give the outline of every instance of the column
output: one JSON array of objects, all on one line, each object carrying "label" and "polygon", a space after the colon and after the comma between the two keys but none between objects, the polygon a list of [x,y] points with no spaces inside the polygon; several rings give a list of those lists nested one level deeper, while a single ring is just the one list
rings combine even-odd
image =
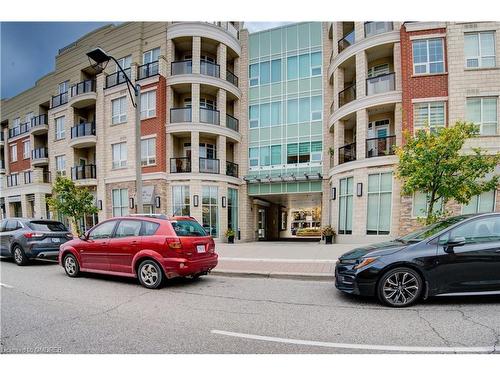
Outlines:
[{"label": "column", "polygon": [[[191,172],[194,173],[199,173],[199,132],[195,131],[191,132]],[[201,205],[201,200],[200,203]]]},{"label": "column", "polygon": [[403,141],[402,128],[402,121],[403,115],[402,102],[401,104],[400,102],[395,104],[394,115],[394,130],[396,137],[396,145],[398,146],[402,145]]},{"label": "column", "polygon": [[401,46],[399,42],[395,42],[393,48],[393,67],[395,75],[395,90],[400,91],[402,90],[402,82],[401,61]]},{"label": "column", "polygon": [[34,210],[33,217],[38,218],[47,218],[46,201],[46,197],[45,193],[35,193],[34,196],[35,200],[34,201]]},{"label": "column", "polygon": [[[21,194],[21,203],[22,217],[30,217],[29,212],[29,204],[27,200],[27,195],[25,194]],[[21,177],[21,173],[19,176]]]},{"label": "column", "polygon": [[167,39],[166,52],[166,57],[167,67],[166,72],[167,70],[167,76],[168,76],[172,75],[171,68],[171,63],[175,61],[175,45],[172,39]]},{"label": "column", "polygon": [[366,155],[366,142],[367,134],[368,118],[368,114],[366,109],[361,109],[356,112],[356,159],[359,160],[364,159]]},{"label": "column", "polygon": [[364,22],[356,22],[354,23],[355,37],[355,42],[359,42],[360,41],[365,37],[364,32]]},{"label": "column", "polygon": [[170,133],[166,133],[166,151],[167,173],[172,173],[171,166],[171,159],[175,157],[174,150],[174,136]]},{"label": "column", "polygon": [[[189,182],[190,196],[190,215],[194,217],[202,225],[202,185],[200,180],[193,180]],[[198,207],[194,207],[194,195],[198,196]]]},{"label": "column", "polygon": [[[224,183],[220,183],[218,189],[219,190],[218,197],[219,221],[220,219],[219,226],[219,238],[225,242],[227,241],[225,237],[225,233],[228,227],[228,194],[227,185]],[[222,207],[222,197],[225,197],[226,207]]]},{"label": "column", "polygon": [[322,181],[322,199],[321,224],[322,226],[331,225],[331,216],[330,211],[331,207],[330,203],[331,199],[331,187],[330,183],[327,178]]},{"label": "column", "polygon": [[219,65],[220,69],[220,78],[225,80],[226,78],[227,62],[227,48],[225,44],[219,43],[217,47],[217,64]]},{"label": "column", "polygon": [[334,110],[340,109],[339,108],[339,94],[344,88],[344,72],[343,68],[338,68],[334,70],[333,75],[333,100]]},{"label": "column", "polygon": [[218,136],[217,137],[217,157],[219,160],[219,164],[220,168],[219,173],[225,175],[226,173],[226,137],[221,135],[220,135]]},{"label": "column", "polygon": [[227,98],[226,91],[223,89],[218,89],[217,94],[217,109],[219,112],[220,120],[219,124],[223,127],[226,127],[226,96]]},{"label": "column", "polygon": [[172,87],[173,86],[167,86],[166,89],[166,101],[167,105],[166,112],[166,121],[167,127],[170,122],[171,122],[170,117],[170,109],[176,107],[174,99],[174,91]]},{"label": "column", "polygon": [[344,127],[343,122],[344,121],[340,120],[334,123],[334,139],[333,143],[334,151],[334,156],[333,158],[334,162],[334,166],[337,166],[339,163],[339,148],[343,146],[344,144]]},{"label": "column", "polygon": [[[3,131],[4,137],[4,155],[5,173],[6,175],[10,174],[10,146],[8,142],[8,130],[7,128],[5,129],[0,131]],[[7,208],[8,204],[9,203],[5,203]]]},{"label": "column", "polygon": [[356,65],[356,99],[362,98],[362,97],[366,96],[366,89],[367,67],[367,60],[365,50],[357,53],[355,57]]},{"label": "column", "polygon": [[338,41],[343,38],[343,22],[335,22],[334,21],[332,30],[333,34],[333,56],[335,57],[338,53]]},{"label": "column", "polygon": [[192,122],[199,122],[200,120],[200,84],[193,83],[192,85],[191,92],[191,102],[192,118]]},{"label": "column", "polygon": [[4,198],[5,206],[5,210],[6,218],[10,218],[15,216],[14,213],[13,204],[9,202],[8,197],[6,197]]},{"label": "column", "polygon": [[200,74],[200,67],[201,45],[201,37],[197,36],[193,36],[192,45],[192,73],[195,74]]}]

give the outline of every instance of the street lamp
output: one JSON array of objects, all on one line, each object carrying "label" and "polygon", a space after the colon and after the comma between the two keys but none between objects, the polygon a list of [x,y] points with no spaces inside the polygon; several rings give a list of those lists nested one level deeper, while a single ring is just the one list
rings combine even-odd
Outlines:
[{"label": "street lamp", "polygon": [[[95,61],[95,66],[109,62],[109,60],[113,60],[120,71],[126,79],[127,85],[132,102],[135,108],[135,125],[136,167],[136,204],[137,214],[143,214],[142,183],[141,149],[141,92],[139,83],[134,85],[126,73],[116,59],[112,56],[108,54],[101,48],[98,47],[87,53],[88,59]],[[131,89],[134,91],[135,101],[132,97]]]}]

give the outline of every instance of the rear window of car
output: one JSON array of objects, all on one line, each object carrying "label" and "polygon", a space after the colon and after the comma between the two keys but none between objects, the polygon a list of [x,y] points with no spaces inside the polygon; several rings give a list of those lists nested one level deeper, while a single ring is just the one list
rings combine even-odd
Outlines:
[{"label": "rear window of car", "polygon": [[159,226],[159,224],[152,222],[147,221],[143,221],[143,235],[147,236],[155,234]]},{"label": "rear window of car", "polygon": [[207,234],[203,227],[197,222],[192,220],[179,220],[175,221],[170,221],[176,234],[181,237],[192,236],[207,236]]},{"label": "rear window of car", "polygon": [[32,221],[28,223],[27,222],[28,227],[33,230],[36,231],[41,231],[60,232],[64,232],[68,231],[64,224],[59,222],[51,221],[53,222],[43,221]]}]

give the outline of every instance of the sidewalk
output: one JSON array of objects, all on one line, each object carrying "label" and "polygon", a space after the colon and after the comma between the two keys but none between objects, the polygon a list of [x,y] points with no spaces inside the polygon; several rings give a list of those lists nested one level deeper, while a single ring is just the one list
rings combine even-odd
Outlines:
[{"label": "sidewalk", "polygon": [[218,243],[216,247],[219,257],[219,265],[211,272],[215,274],[229,276],[256,277],[283,278],[332,281],[334,276],[335,263],[339,256],[352,249],[363,245],[360,244],[339,244],[327,245],[311,242],[252,242],[234,244]]}]

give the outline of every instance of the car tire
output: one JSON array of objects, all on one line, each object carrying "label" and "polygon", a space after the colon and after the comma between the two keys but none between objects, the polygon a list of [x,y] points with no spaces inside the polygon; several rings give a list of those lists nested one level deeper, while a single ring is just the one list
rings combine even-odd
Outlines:
[{"label": "car tire", "polygon": [[159,264],[152,260],[143,260],[139,265],[137,272],[138,278],[142,286],[143,286],[149,289],[157,289],[161,287],[164,278],[163,271]]},{"label": "car tire", "polygon": [[78,261],[74,255],[72,254],[68,254],[64,256],[63,261],[63,266],[66,273],[69,277],[78,277],[80,273],[80,269]]},{"label": "car tire", "polygon": [[397,308],[410,306],[419,300],[423,290],[423,281],[421,276],[413,269],[406,267],[399,267],[390,270],[383,274],[378,283],[377,288],[377,296],[380,302],[388,306]]},{"label": "car tire", "polygon": [[20,245],[15,245],[12,250],[12,255],[15,263],[19,266],[24,266],[28,264],[29,260],[25,253],[23,249]]}]

